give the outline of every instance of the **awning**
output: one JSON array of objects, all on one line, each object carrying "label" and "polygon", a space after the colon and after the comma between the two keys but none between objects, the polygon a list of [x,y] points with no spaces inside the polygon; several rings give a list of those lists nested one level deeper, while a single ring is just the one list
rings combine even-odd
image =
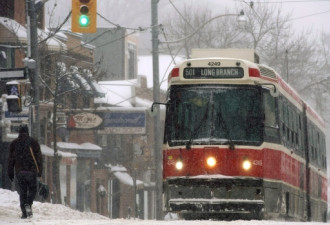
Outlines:
[{"label": "awning", "polygon": [[[68,152],[58,151],[58,154],[61,158],[61,162],[64,164],[76,164],[77,162],[77,154],[72,153]],[[42,155],[50,157],[54,157],[54,149],[51,148],[45,145],[41,144],[40,146],[42,154]]]},{"label": "awning", "polygon": [[60,150],[76,154],[78,157],[83,158],[99,158],[101,153],[102,149],[100,146],[90,143],[89,142],[81,144],[66,142],[57,142],[57,146]]},{"label": "awning", "polygon": [[[113,175],[122,183],[130,186],[134,186],[134,181],[132,177],[126,172],[114,172]],[[140,189],[140,187],[143,188],[144,184],[142,181],[138,180],[136,180],[136,184]]]},{"label": "awning", "polygon": [[102,104],[106,106],[130,107],[132,107],[132,103],[134,99],[134,98],[131,97],[136,95],[135,94],[134,90],[136,89],[134,88],[139,86],[138,80],[136,79],[131,79],[131,80],[109,81],[102,81],[98,82],[98,86],[102,88],[102,92],[106,94],[102,97],[98,97],[94,99],[94,103],[97,104]]},{"label": "awning", "polygon": [[[107,165],[108,169],[109,167],[109,172],[115,176],[120,182],[126,185],[132,186],[133,187],[134,185],[134,181],[131,175],[127,173],[127,169],[125,167],[121,166],[117,166]],[[141,180],[136,180],[136,185],[138,189],[142,189],[144,186],[144,182],[140,181]]]}]

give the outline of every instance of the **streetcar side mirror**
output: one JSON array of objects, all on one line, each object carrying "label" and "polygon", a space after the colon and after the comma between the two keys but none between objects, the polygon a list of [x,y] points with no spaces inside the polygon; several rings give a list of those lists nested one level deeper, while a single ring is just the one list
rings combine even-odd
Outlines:
[{"label": "streetcar side mirror", "polygon": [[270,83],[263,83],[255,82],[256,85],[265,86],[273,86],[269,88],[266,89],[269,89],[270,93],[271,96],[275,98],[279,96],[279,94],[280,94],[275,85],[276,84]]},{"label": "streetcar side mirror", "polygon": [[164,105],[166,106],[170,104],[168,103],[154,102],[153,102],[150,108],[150,110],[148,110],[148,111],[151,116],[155,116],[158,112],[159,110],[158,106],[157,108],[154,108],[154,105]]},{"label": "streetcar side mirror", "polygon": [[279,92],[274,84],[274,87],[270,89],[270,95],[275,98],[279,97]]}]

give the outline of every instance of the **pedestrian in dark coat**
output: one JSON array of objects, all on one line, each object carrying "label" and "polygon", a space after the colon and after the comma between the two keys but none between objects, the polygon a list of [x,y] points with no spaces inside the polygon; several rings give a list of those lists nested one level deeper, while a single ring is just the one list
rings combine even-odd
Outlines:
[{"label": "pedestrian in dark coat", "polygon": [[[37,190],[37,177],[41,177],[42,173],[42,156],[40,148],[38,141],[33,138],[29,136],[28,127],[25,125],[21,125],[19,129],[19,135],[10,145],[9,155],[8,162],[8,175],[11,181],[15,180],[14,179],[14,175],[15,173],[18,184],[18,191],[20,199],[20,206],[22,213],[22,218],[26,218],[32,216],[32,211],[31,207],[36,196]],[[31,150],[33,153],[32,155]]]}]

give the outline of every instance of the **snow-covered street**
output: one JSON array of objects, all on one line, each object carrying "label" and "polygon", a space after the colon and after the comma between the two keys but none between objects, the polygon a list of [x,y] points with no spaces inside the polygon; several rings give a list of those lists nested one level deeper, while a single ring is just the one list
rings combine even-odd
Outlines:
[{"label": "snow-covered street", "polygon": [[0,224],[3,225],[13,224],[17,225],[21,224],[28,225],[82,225],[145,225],[215,225],[213,224],[222,225],[295,225],[312,225],[323,224],[325,223],[314,222],[310,223],[298,222],[274,221],[241,221],[243,220],[235,221],[193,221],[173,220],[157,221],[153,220],[115,219],[110,219],[94,213],[80,212],[69,208],[63,205],[46,203],[34,202],[33,209],[34,214],[32,219],[20,219],[21,213],[19,207],[19,201],[17,193],[4,189],[0,189]]}]

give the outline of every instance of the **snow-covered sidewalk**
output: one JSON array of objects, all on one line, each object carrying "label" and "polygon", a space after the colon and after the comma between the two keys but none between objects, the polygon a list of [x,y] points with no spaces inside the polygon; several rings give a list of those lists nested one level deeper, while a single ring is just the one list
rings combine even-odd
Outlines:
[{"label": "snow-covered sidewalk", "polygon": [[263,221],[219,221],[188,221],[176,220],[164,221],[146,220],[110,219],[94,213],[80,212],[59,204],[55,204],[34,202],[33,207],[33,212],[34,214],[32,219],[20,219],[21,213],[19,207],[19,200],[17,192],[13,192],[8,190],[0,189],[0,225],[18,225],[22,224],[27,225],[308,225],[320,225],[325,223],[312,222],[312,223],[295,222]]}]

